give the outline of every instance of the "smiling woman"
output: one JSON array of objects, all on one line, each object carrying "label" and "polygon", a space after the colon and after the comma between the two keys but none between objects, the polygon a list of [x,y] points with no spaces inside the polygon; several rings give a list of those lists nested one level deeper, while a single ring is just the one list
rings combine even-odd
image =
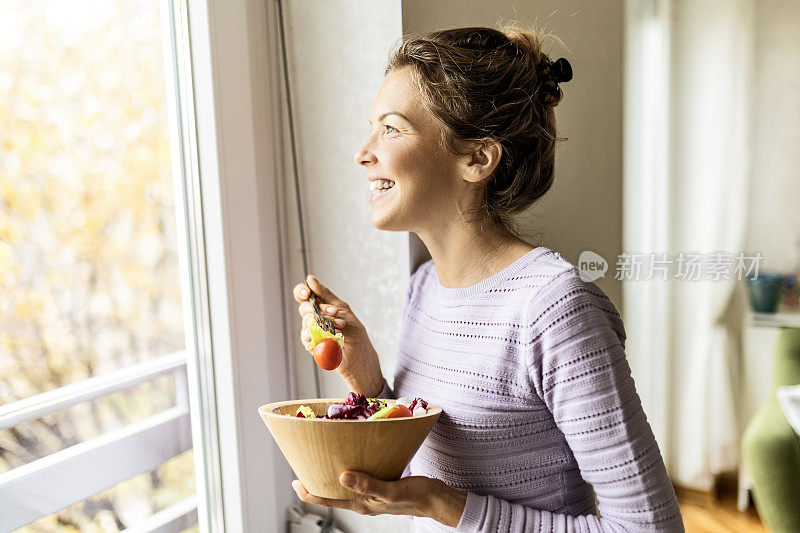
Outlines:
[{"label": "smiling woman", "polygon": [[[530,245],[517,236],[510,217],[542,197],[552,187],[557,136],[554,108],[563,97],[559,84],[573,78],[567,59],[552,61],[543,51],[537,33],[508,26],[501,31],[488,28],[460,28],[404,38],[392,55],[372,110],[371,133],[354,154],[371,183],[372,226],[382,230],[415,232],[433,256],[410,278],[393,387],[386,382],[365,328],[347,304],[312,276],[307,279],[344,335],[343,360],[337,371],[351,390],[372,397],[422,396],[444,410],[400,481],[381,481],[359,472],[344,472],[340,482],[369,497],[354,501],[323,500],[309,494],[299,482],[292,485],[303,500],[367,514],[404,514],[414,516],[416,531],[683,530],[681,516],[666,469],[640,403],[624,353],[625,330],[616,307],[595,283],[582,281],[577,269],[554,250]],[[301,316],[311,312],[304,283],[294,292]]]},{"label": "smiling woman", "polygon": [[387,77],[380,89],[373,111],[376,116],[370,136],[355,154],[355,161],[367,168],[371,189],[376,188],[369,200],[373,207],[371,221],[376,228],[393,231],[416,231],[420,225],[434,223],[428,216],[437,213],[436,205],[460,195],[453,188],[468,188],[469,184],[453,179],[456,155],[448,151],[439,142],[440,134],[436,119],[424,111],[409,69],[403,69]]}]

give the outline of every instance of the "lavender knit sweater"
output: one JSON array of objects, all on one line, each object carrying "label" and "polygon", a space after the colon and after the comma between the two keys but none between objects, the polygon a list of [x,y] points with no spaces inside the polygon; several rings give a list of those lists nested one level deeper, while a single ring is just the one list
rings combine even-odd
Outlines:
[{"label": "lavender knit sweater", "polygon": [[[625,331],[615,306],[595,284],[581,281],[577,269],[557,253],[539,246],[488,279],[467,288],[447,288],[440,284],[433,261],[423,264],[411,278],[392,390],[387,383],[380,397],[420,397],[443,408],[442,414],[404,474],[430,476],[468,493],[466,507],[456,531],[502,532],[555,531],[683,531],[683,525],[676,498],[659,451],[637,395],[624,352]],[[454,531],[431,519],[413,518],[417,532]]]}]

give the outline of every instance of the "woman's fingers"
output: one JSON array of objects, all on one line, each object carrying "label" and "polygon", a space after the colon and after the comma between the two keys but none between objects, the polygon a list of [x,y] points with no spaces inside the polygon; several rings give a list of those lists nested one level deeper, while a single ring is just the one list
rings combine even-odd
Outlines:
[{"label": "woman's fingers", "polygon": [[314,310],[309,298],[309,287],[319,296],[318,303],[323,316],[332,320],[337,332],[341,331],[348,323],[348,318],[353,318],[353,323],[357,322],[350,312],[348,306],[326,287],[315,277],[310,274],[307,278],[308,285],[304,283],[298,284],[293,288],[293,295],[298,304],[298,311],[302,319],[302,323],[300,335],[304,344],[311,341],[311,336],[308,328],[309,324],[314,317]]},{"label": "woman's fingers", "polygon": [[366,505],[360,500],[339,500],[322,498],[309,494],[305,488],[299,480],[293,480],[292,486],[301,500],[305,502],[326,507],[335,507],[353,511],[362,514],[367,514],[368,511]]},{"label": "woman's fingers", "polygon": [[[340,310],[334,306],[324,305],[320,305],[320,310],[325,317],[332,318],[336,317],[340,315]],[[302,318],[307,314],[313,314],[314,310],[312,304],[309,302],[302,302],[298,307],[298,311]]]},{"label": "woman's fingers", "polygon": [[[301,339],[304,344],[311,340],[310,332],[308,328],[311,321],[314,320],[314,316],[312,312],[308,312],[302,315]],[[335,316],[327,316],[332,320],[337,331],[340,332],[347,324],[346,320]]]},{"label": "woman's fingers", "polygon": [[305,302],[301,303],[298,307],[298,311],[302,318],[303,317],[307,314],[312,314],[313,316],[313,307],[310,302]]},{"label": "woman's fingers", "polygon": [[335,295],[332,291],[322,284],[319,281],[314,275],[308,275],[306,280],[310,288],[327,304],[331,304],[343,307],[347,304]]},{"label": "woman's fingers", "polygon": [[[302,323],[301,332],[308,332],[309,324],[314,318],[312,314],[307,314],[303,316]],[[331,318],[332,321],[336,329],[341,330],[347,325],[347,321],[345,319],[337,318]]]},{"label": "woman's fingers", "polygon": [[[342,309],[331,305],[323,304],[319,306],[323,316],[332,320],[338,318],[343,320],[347,320],[349,313],[346,309]],[[302,303],[298,307],[298,311],[301,317],[304,321],[308,319],[304,318],[309,314],[313,316],[314,311],[311,303],[307,301]]]},{"label": "woman's fingers", "polygon": [[295,299],[298,303],[301,303],[308,300],[309,296],[308,286],[304,283],[301,283],[296,285],[293,289],[293,295]]},{"label": "woman's fingers", "polygon": [[309,300],[309,287],[319,296],[317,302],[322,312],[331,317],[336,316],[343,317],[344,315],[351,314],[348,304],[340,299],[331,291],[326,287],[320,283],[318,279],[312,275],[308,275],[306,283],[297,284],[293,289],[293,295],[295,299],[300,305],[298,309],[301,316],[308,312],[313,312],[313,308]]},{"label": "woman's fingers", "polygon": [[[346,319],[333,315],[329,314],[325,317],[331,319],[336,327],[341,328],[347,324]],[[302,315],[302,327],[307,328],[309,324],[314,318],[313,313],[309,312]]]}]

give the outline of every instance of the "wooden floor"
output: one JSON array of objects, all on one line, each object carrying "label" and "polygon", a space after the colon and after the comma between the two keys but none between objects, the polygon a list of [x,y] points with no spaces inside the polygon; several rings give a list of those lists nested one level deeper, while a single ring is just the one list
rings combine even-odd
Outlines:
[{"label": "wooden floor", "polygon": [[737,510],[735,495],[724,496],[719,500],[708,498],[700,498],[684,496],[679,494],[679,503],[687,533],[768,533],[767,529],[762,525],[755,510],[751,507],[748,512],[742,513]]}]

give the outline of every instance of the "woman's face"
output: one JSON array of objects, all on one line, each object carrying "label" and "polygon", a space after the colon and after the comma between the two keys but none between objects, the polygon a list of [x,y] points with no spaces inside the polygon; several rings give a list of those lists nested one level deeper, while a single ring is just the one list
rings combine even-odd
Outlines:
[{"label": "woman's face", "polygon": [[[371,112],[371,133],[355,154],[355,162],[364,166],[370,185],[371,221],[374,227],[382,230],[419,232],[456,219],[453,215],[458,213],[459,198],[465,194],[469,184],[460,178],[460,162],[463,156],[458,156],[441,147],[439,122],[422,107],[420,93],[413,83],[408,69],[398,69],[385,77]],[[378,178],[395,183],[390,189],[374,189]]]}]

